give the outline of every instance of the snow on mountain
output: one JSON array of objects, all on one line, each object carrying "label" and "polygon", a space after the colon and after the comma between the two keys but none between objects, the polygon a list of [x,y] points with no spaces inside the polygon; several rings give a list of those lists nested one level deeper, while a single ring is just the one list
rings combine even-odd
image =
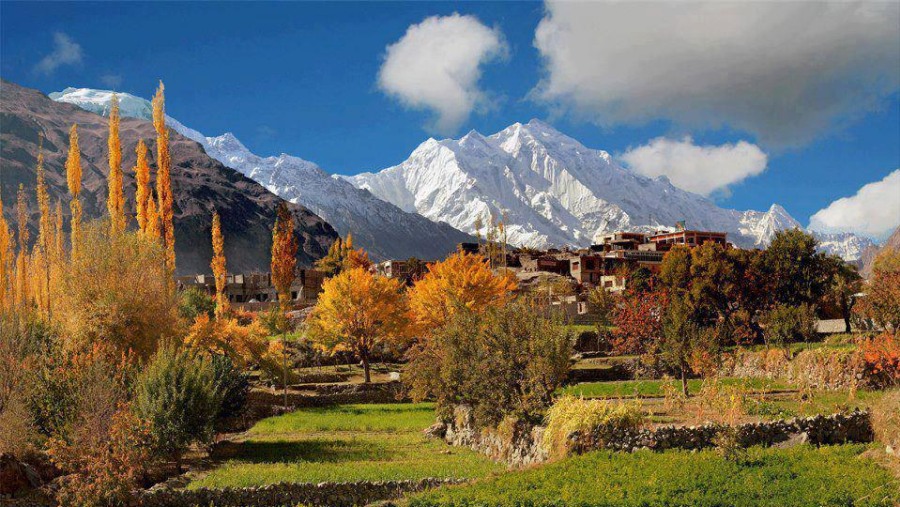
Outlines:
[{"label": "snow on mountain", "polygon": [[[208,137],[167,116],[168,125],[181,134],[199,143],[211,157],[255,180],[275,194],[287,200],[307,207],[327,221],[343,236],[353,233],[355,245],[363,247],[376,259],[403,259],[413,256],[426,259],[437,259],[454,250],[459,242],[473,240],[470,236],[444,223],[434,222],[414,212],[407,212],[356,187],[346,180],[331,176],[314,163],[286,154],[268,157],[261,157],[251,152],[230,132],[217,137]],[[108,115],[111,91],[69,88],[61,92],[51,93],[50,97],[58,101],[70,103],[99,114]],[[153,115],[149,101],[126,93],[118,93],[121,116],[149,119]]]},{"label": "snow on mountain", "polygon": [[[487,138],[474,130],[458,140],[426,140],[402,163],[375,173],[364,173],[347,178],[353,183],[407,211],[416,211],[433,220],[444,221],[463,231],[475,233],[477,220],[505,219],[510,240],[514,244],[538,248],[566,245],[587,246],[599,234],[619,230],[651,231],[684,220],[689,228],[727,232],[732,242],[741,247],[761,247],[767,245],[777,231],[802,226],[776,203],[766,212],[723,209],[704,197],[676,188],[664,177],[652,179],[634,173],[620,166],[607,152],[589,148],[540,121],[534,119],[525,125],[517,123]],[[848,234],[838,238],[826,238],[823,248],[853,260],[859,257],[858,247],[867,241]]]}]

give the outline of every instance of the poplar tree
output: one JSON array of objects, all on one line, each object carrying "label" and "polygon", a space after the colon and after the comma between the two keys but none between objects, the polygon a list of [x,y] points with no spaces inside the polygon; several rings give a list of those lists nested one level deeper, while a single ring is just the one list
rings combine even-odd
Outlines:
[{"label": "poplar tree", "polygon": [[147,158],[147,147],[142,138],[138,144],[136,150],[137,161],[134,169],[136,182],[137,186],[135,195],[136,199],[136,211],[138,226],[141,235],[146,233],[148,218],[148,205],[151,200],[150,175],[150,170]]},{"label": "poplar tree", "polygon": [[158,206],[161,232],[166,254],[166,266],[171,276],[175,274],[175,240],[173,220],[173,196],[171,186],[171,176],[170,171],[171,161],[168,144],[169,134],[165,124],[164,91],[164,84],[160,81],[158,90],[152,101],[153,111],[153,124],[157,134],[157,166],[156,189],[159,201]]},{"label": "poplar tree", "polygon": [[0,310],[5,309],[9,305],[8,293],[9,295],[10,274],[12,266],[12,255],[13,239],[7,222],[3,213],[3,207],[2,196],[0,196]]},{"label": "poplar tree", "polygon": [[126,221],[124,205],[123,182],[123,176],[121,166],[122,155],[119,134],[120,117],[119,112],[119,104],[117,96],[113,94],[110,102],[108,148],[109,153],[108,158],[109,165],[107,209],[110,217],[111,232],[115,233],[125,231]]},{"label": "poplar tree", "polygon": [[54,238],[55,242],[54,249],[54,263],[60,264],[63,261],[64,251],[63,217],[62,204],[61,200],[57,200],[56,210],[54,216]]},{"label": "poplar tree", "polygon": [[78,142],[77,124],[73,124],[70,130],[69,151],[66,163],[67,184],[71,198],[70,206],[71,210],[71,236],[72,256],[77,255],[78,243],[78,239],[80,232],[82,209],[80,198],[82,171],[80,159],[80,152]]},{"label": "poplar tree", "polygon": [[217,320],[227,314],[228,306],[228,300],[225,293],[226,277],[227,273],[226,268],[226,260],[224,252],[224,239],[222,234],[220,217],[218,212],[214,212],[212,222],[212,239],[213,255],[211,263],[211,267],[215,281],[216,293],[216,307],[215,312]]},{"label": "poplar tree", "polygon": [[272,281],[276,288],[278,295],[278,300],[282,311],[286,313],[290,308],[291,293],[290,288],[295,277],[296,255],[298,247],[294,233],[294,223],[293,218],[285,202],[281,201],[277,209],[277,215],[273,233],[273,238],[271,264],[271,273]]},{"label": "poplar tree", "polygon": [[39,234],[33,261],[33,274],[36,299],[40,308],[47,312],[48,319],[50,315],[50,254],[53,243],[53,229],[49,195],[44,174],[44,160],[42,148],[43,136],[39,137],[39,148],[36,171],[37,175],[36,194],[40,214],[39,223]]},{"label": "poplar tree", "polygon": [[161,228],[160,219],[156,202],[156,199],[151,195],[147,203],[146,224],[144,237],[158,242],[161,241],[161,237],[162,233]]},{"label": "poplar tree", "polygon": [[15,300],[18,310],[23,312],[29,297],[27,266],[27,252],[29,240],[29,232],[26,225],[28,221],[26,195],[23,184],[20,184],[17,196],[18,245],[19,249],[16,261],[16,281]]}]

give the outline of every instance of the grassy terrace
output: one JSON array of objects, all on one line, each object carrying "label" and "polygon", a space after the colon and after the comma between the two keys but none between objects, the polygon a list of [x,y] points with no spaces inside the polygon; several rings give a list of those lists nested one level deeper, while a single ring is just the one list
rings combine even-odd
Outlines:
[{"label": "grassy terrace", "polygon": [[434,423],[433,405],[422,404],[350,405],[325,408],[305,409],[260,421],[239,440],[220,449],[215,457],[225,461],[207,475],[196,479],[187,487],[239,487],[270,484],[284,481],[299,482],[415,479],[429,477],[454,478],[480,478],[503,468],[487,458],[467,449],[450,447],[439,441],[425,438],[421,430]]},{"label": "grassy terrace", "polygon": [[444,488],[415,496],[409,502],[409,507],[542,506],[674,507],[753,506],[805,507],[822,506],[893,506],[900,502],[900,482],[873,461],[860,456],[867,448],[860,444],[818,448],[802,446],[787,449],[750,448],[747,461],[742,464],[724,460],[715,450],[694,453],[679,451],[657,453],[643,451],[632,454],[595,452],[522,472],[510,473],[469,485]]},{"label": "grassy terrace", "polygon": [[[562,388],[561,393],[588,398],[658,397],[665,395],[662,389],[664,382],[660,380],[635,380],[633,381],[591,382],[572,385]],[[791,389],[795,387],[783,381],[766,379],[750,379],[726,378],[722,380],[723,384],[731,386],[739,386],[752,391],[761,393]],[[695,394],[699,391],[702,385],[702,379],[689,379],[688,384],[690,393]],[[676,388],[680,389],[680,381],[675,381]]]}]

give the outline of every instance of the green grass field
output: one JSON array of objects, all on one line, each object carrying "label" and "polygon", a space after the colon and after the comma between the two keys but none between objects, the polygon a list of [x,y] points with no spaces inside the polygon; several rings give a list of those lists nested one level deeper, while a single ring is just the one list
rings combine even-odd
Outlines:
[{"label": "green grass field", "polygon": [[415,479],[430,477],[451,478],[468,478],[483,477],[504,467],[468,449],[451,447],[440,441],[423,437],[422,430],[435,422],[433,404],[374,404],[302,409],[292,413],[260,421],[238,441],[223,447],[216,455],[225,461],[205,476],[197,478],[187,487],[242,487],[285,482],[306,482]]},{"label": "green grass field", "polygon": [[859,455],[868,448],[860,444],[817,448],[802,445],[786,450],[750,448],[747,462],[740,464],[725,460],[714,450],[698,452],[673,451],[662,453],[642,451],[633,454],[596,452],[525,471],[507,474],[468,485],[443,488],[415,496],[408,503],[409,507],[466,507],[535,506],[674,507],[678,506],[705,507],[743,506],[815,507],[822,506],[891,507],[900,502],[900,482],[873,461]]},{"label": "green grass field", "polygon": [[[662,386],[664,382],[660,380],[635,380],[633,381],[593,382],[570,385],[561,389],[561,393],[589,398],[655,397],[663,396]],[[757,392],[767,392],[777,390],[793,389],[791,385],[783,381],[766,379],[748,379],[726,378],[721,380],[726,385],[740,385],[747,389]],[[702,379],[691,379],[688,381],[689,393],[696,394],[702,386]],[[680,383],[676,381],[676,386],[680,389]]]}]

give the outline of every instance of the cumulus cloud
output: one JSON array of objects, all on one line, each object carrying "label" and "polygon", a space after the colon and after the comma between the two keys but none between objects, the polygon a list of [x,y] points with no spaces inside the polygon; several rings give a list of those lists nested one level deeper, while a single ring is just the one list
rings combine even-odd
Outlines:
[{"label": "cumulus cloud", "polygon": [[379,72],[378,85],[386,93],[410,108],[432,110],[436,116],[431,128],[442,134],[452,134],[460,127],[474,109],[484,104],[485,95],[478,85],[483,64],[506,55],[507,45],[501,33],[484,25],[474,16],[454,14],[449,16],[433,16],[411,26],[400,40],[387,47],[384,61]]},{"label": "cumulus cloud", "polygon": [[653,140],[645,145],[630,149],[619,157],[634,171],[650,177],[665,176],[677,187],[706,196],[717,191],[727,191],[728,186],[761,173],[766,169],[768,157],[758,146],[744,141],[733,144],[697,146],[689,136],[681,140],[675,140],[662,137]]},{"label": "cumulus cloud", "polygon": [[543,58],[545,75],[533,93],[565,112],[572,112],[604,126],[623,123],[636,124],[662,119],[687,127],[717,128],[725,126],[755,134],[765,145],[776,146],[800,145],[836,126],[880,106],[900,85],[900,2],[569,2],[549,0],[533,41]]},{"label": "cumulus cloud", "polygon": [[73,40],[67,34],[60,32],[54,33],[54,48],[52,52],[42,58],[35,67],[35,71],[47,75],[52,74],[57,68],[63,65],[70,65],[82,63],[82,49],[80,45]]},{"label": "cumulus cloud", "polygon": [[880,181],[864,185],[855,195],[838,199],[825,208],[815,213],[810,219],[810,229],[826,232],[852,232],[878,239],[888,236],[900,223],[900,169],[896,169]]}]

